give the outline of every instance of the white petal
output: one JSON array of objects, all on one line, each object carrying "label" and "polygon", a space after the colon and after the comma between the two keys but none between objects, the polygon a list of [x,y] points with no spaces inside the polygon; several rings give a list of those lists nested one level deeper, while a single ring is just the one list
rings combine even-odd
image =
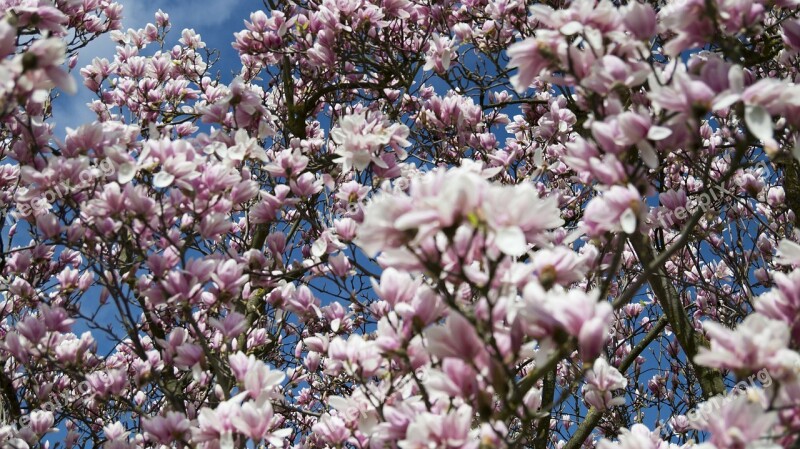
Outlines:
[{"label": "white petal", "polygon": [[136,166],[133,164],[128,162],[123,164],[119,167],[118,172],[117,179],[119,184],[123,185],[131,181],[134,177],[137,171]]},{"label": "white petal", "polygon": [[522,256],[527,250],[527,244],[523,231],[517,226],[511,226],[498,229],[495,236],[495,242],[498,248],[504,253],[513,256]]},{"label": "white petal", "polygon": [[153,183],[154,187],[159,188],[163,188],[171,185],[175,178],[173,175],[163,170],[159,172],[154,176]]},{"label": "white petal", "polygon": [[48,91],[44,89],[36,89],[31,96],[31,99],[36,103],[41,103],[45,102],[48,98]]},{"label": "white petal", "polygon": [[645,141],[642,141],[637,144],[637,146],[640,151],[640,155],[642,159],[649,168],[654,169],[659,166],[659,159],[657,153],[649,143]]},{"label": "white petal", "polygon": [[150,122],[149,127],[148,125],[149,136],[151,139],[155,139],[159,137],[160,133],[157,126],[155,122]]},{"label": "white petal", "polygon": [[444,70],[446,71],[449,69],[451,62],[451,50],[449,49],[445,49],[447,50],[443,51],[442,58],[442,65]]},{"label": "white petal", "polygon": [[672,130],[670,128],[658,126],[651,126],[648,132],[647,137],[648,139],[657,141],[662,140],[668,137],[672,134]]},{"label": "white petal", "polygon": [[284,372],[275,370],[271,370],[262,382],[267,387],[276,386],[282,383],[286,376]]},{"label": "white petal", "polygon": [[381,157],[377,156],[373,156],[372,158],[372,162],[377,166],[384,169],[389,168],[387,164]]},{"label": "white petal", "polygon": [[326,252],[327,248],[327,242],[323,238],[316,240],[312,246],[311,250],[311,254],[315,257],[321,257]]},{"label": "white petal", "polygon": [[716,111],[722,109],[726,108],[730,106],[740,100],[740,94],[736,92],[728,91],[724,91],[718,95],[712,104],[712,110]]},{"label": "white petal", "polygon": [[231,431],[222,432],[222,434],[219,441],[219,445],[220,449],[234,449],[234,443],[232,433]]},{"label": "white petal", "polygon": [[796,138],[795,141],[792,152],[793,156],[798,160],[800,160],[800,138]]},{"label": "white petal", "polygon": [[742,91],[744,88],[744,75],[743,68],[738,65],[733,65],[730,69],[728,75],[729,84],[731,90],[736,91]]},{"label": "white petal", "polygon": [[771,117],[767,111],[763,107],[755,105],[745,105],[745,120],[749,130],[755,137],[762,141],[766,141],[773,138],[773,125]]},{"label": "white petal", "polygon": [[629,207],[620,217],[620,223],[623,231],[628,234],[631,234],[635,232],[637,224],[637,218],[635,212]]},{"label": "white petal", "polygon": [[249,136],[246,130],[240,128],[235,134],[235,141],[237,144],[242,143],[247,143],[249,139]]},{"label": "white petal", "polygon": [[329,396],[327,400],[329,405],[334,409],[338,411],[344,412],[351,407],[350,401],[340,396]]},{"label": "white petal", "polygon": [[789,265],[791,264],[800,263],[800,245],[784,238],[779,244],[776,256],[776,263]]},{"label": "white petal", "polygon": [[572,21],[562,26],[559,30],[562,34],[569,36],[578,33],[583,30],[583,26],[580,22]]}]

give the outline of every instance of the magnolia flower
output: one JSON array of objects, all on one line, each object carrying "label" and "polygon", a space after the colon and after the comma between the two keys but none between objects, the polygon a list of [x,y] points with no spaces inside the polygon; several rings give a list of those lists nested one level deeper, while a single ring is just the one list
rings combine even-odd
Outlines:
[{"label": "magnolia flower", "polygon": [[623,396],[613,397],[612,392],[615,390],[624,389],[627,385],[627,379],[615,368],[609,365],[607,361],[603,358],[597,358],[594,363],[593,368],[586,374],[586,383],[582,389],[586,403],[600,410],[606,410],[615,406],[624,404],[625,400]]},{"label": "magnolia flower", "polygon": [[510,57],[509,68],[519,68],[519,72],[510,79],[515,90],[520,93],[524,92],[539,75],[555,63],[554,58],[560,53],[565,53],[567,45],[561,33],[557,31],[547,30],[538,30],[535,36],[510,45],[506,53]]},{"label": "magnolia flower", "polygon": [[541,232],[561,226],[565,223],[560,215],[557,198],[553,196],[542,198],[530,183],[524,183],[513,187],[493,187],[488,190],[486,199],[483,206],[484,214],[490,227],[494,230],[495,242],[500,250],[509,255],[520,256],[528,250],[528,242],[540,243],[545,240],[540,238]]},{"label": "magnolia flower", "polygon": [[770,319],[759,313],[755,313],[748,316],[733,330],[714,322],[704,322],[703,324],[711,344],[710,348],[701,347],[698,354],[695,358],[695,362],[709,367],[734,370],[744,373],[749,373],[763,367],[781,369],[785,363],[786,359],[796,360],[797,354],[787,348],[791,336],[786,322]]},{"label": "magnolia flower", "polygon": [[577,337],[580,350],[583,360],[591,360],[599,355],[608,337],[609,324],[612,318],[613,309],[607,301],[599,301],[596,292],[588,293],[579,289],[566,291],[558,285],[546,291],[537,281],[531,281],[524,289],[523,296],[526,307],[522,310],[523,323],[528,333],[535,338],[557,338],[560,333]]},{"label": "magnolia flower", "polygon": [[782,265],[800,265],[800,245],[792,241],[783,238],[779,244],[776,255],[775,262]]},{"label": "magnolia flower", "polygon": [[399,247],[406,243],[420,244],[444,229],[452,229],[463,223],[469,223],[473,228],[486,227],[490,232],[491,240],[502,253],[518,257],[528,251],[528,243],[547,243],[543,233],[547,230],[559,227],[564,223],[559,211],[557,197],[542,198],[531,184],[526,183],[515,186],[495,186],[487,181],[479,166],[435,171],[412,181],[410,193],[380,194],[365,209],[365,218],[356,241],[368,254]]},{"label": "magnolia flower", "polygon": [[585,262],[585,258],[574,251],[562,246],[558,246],[551,249],[545,249],[535,252],[532,259],[533,272],[538,275],[540,284],[546,287],[554,283],[565,286],[582,279],[588,268]]},{"label": "magnolia flower", "polygon": [[659,432],[651,432],[644,424],[635,424],[629,429],[621,428],[617,442],[612,442],[604,439],[599,442],[597,447],[599,449],[677,449],[678,446],[670,444],[659,437]]},{"label": "magnolia flower", "polygon": [[694,418],[693,427],[710,432],[710,443],[719,448],[772,449],[778,449],[782,446],[763,440],[767,436],[777,420],[776,412],[766,412],[764,408],[766,404],[763,395],[754,390],[752,394],[741,394],[733,396],[711,398],[709,402],[699,405],[700,413],[690,412],[690,419]]},{"label": "magnolia flower", "polygon": [[426,56],[426,63],[423,68],[425,71],[434,69],[439,74],[446,72],[449,68],[452,60],[456,54],[453,48],[450,38],[436,35],[431,38],[431,43],[430,48]]},{"label": "magnolia flower", "polygon": [[403,124],[391,124],[379,115],[369,116],[365,111],[352,115],[346,116],[339,121],[338,126],[331,131],[331,138],[336,145],[335,154],[340,156],[335,162],[343,164],[343,170],[347,172],[354,168],[358,170],[363,170],[371,163],[382,168],[389,168],[383,160],[380,153],[386,146],[390,146],[397,152],[400,159],[404,159],[406,154],[403,148],[411,144],[406,139],[409,134],[409,129]]},{"label": "magnolia flower", "polygon": [[448,318],[445,325],[432,327],[426,333],[430,353],[441,358],[455,358],[480,364],[486,357],[485,344],[476,333],[474,327],[463,317],[459,314],[453,313]]},{"label": "magnolia flower", "polygon": [[769,318],[782,321],[790,326],[792,338],[795,343],[800,342],[800,320],[797,319],[800,314],[800,270],[796,270],[787,275],[783,273],[777,272],[773,274],[774,288],[758,297],[754,304],[754,309],[759,313]]},{"label": "magnolia flower", "polygon": [[[36,73],[40,71],[46,76],[45,80],[52,82],[55,86],[70,94],[75,94],[77,87],[75,80],[65,71],[60,66],[65,61],[66,44],[59,39],[42,39],[34,42],[26,52],[17,56],[16,59],[22,68],[23,72],[32,73]],[[49,88],[49,86],[42,84],[42,80],[31,77],[34,89]]]},{"label": "magnolia flower", "polygon": [[142,421],[142,427],[148,439],[155,442],[163,444],[168,444],[174,441],[185,439],[186,436],[190,429],[190,423],[184,414],[178,412],[170,411],[164,416],[156,416],[152,418],[144,418]]},{"label": "magnolia flower", "polygon": [[9,24],[6,20],[0,20],[0,58],[3,58],[14,53],[15,47],[16,29]]},{"label": "magnolia flower", "polygon": [[474,413],[468,405],[463,405],[452,412],[445,414],[421,413],[408,426],[405,438],[396,445],[401,449],[426,449],[432,447],[444,449],[477,449],[479,445],[477,438],[472,437],[471,425]]},{"label": "magnolia flower", "polygon": [[647,208],[641,199],[641,195],[634,186],[629,185],[626,187],[614,186],[602,195],[592,199],[585,211],[584,226],[588,235],[592,237],[597,237],[608,231],[615,232],[623,231],[628,234],[634,233],[639,225],[643,222],[647,212]]},{"label": "magnolia flower", "polygon": [[349,374],[357,376],[370,377],[379,373],[382,361],[378,346],[374,340],[364,340],[361,335],[355,334],[346,340],[338,337],[329,343],[328,354],[332,361],[330,368],[331,372],[337,372],[341,366]]},{"label": "magnolia flower", "polygon": [[340,446],[350,435],[350,430],[346,427],[345,423],[340,417],[327,414],[325,414],[313,425],[312,430],[314,434],[324,441],[334,446]]}]

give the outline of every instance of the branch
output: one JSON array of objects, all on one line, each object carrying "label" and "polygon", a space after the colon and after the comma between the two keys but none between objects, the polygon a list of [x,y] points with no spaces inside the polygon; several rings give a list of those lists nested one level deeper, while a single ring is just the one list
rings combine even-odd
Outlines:
[{"label": "branch", "polygon": [[[662,315],[647,334],[633,347],[628,355],[621,362],[618,369],[624,374],[642,352],[657,338],[668,323],[667,315]],[[584,420],[578,427],[570,439],[562,449],[579,449],[588,436],[599,423],[604,413],[593,406],[587,414]]]},{"label": "branch", "polygon": [[[550,419],[551,409],[546,416],[541,417],[537,426],[537,432],[534,443],[534,449],[546,449],[549,435]],[[556,376],[557,367],[554,367],[546,374],[542,391],[542,404],[552,404],[555,396]]]},{"label": "branch", "polygon": [[[708,345],[706,339],[697,333],[685,312],[681,299],[675,287],[667,276],[663,266],[659,266],[653,271],[648,270],[647,274],[649,284],[681,346],[686,354],[688,362],[692,367],[697,375],[704,399],[708,399],[719,394],[724,394],[724,385],[721,373],[717,370],[698,365],[693,361],[700,347]],[[653,248],[646,242],[642,234],[636,233],[629,238],[640,261],[649,267],[655,259]]]}]

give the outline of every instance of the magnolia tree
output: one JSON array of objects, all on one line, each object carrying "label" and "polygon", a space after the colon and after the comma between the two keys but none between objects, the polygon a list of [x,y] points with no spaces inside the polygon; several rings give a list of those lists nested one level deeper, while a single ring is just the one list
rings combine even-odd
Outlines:
[{"label": "magnolia tree", "polygon": [[[552,1],[527,5],[519,0],[270,0],[251,6],[231,44],[242,65],[230,76],[193,29],[170,33],[170,15],[159,10],[145,28],[121,31],[122,7],[110,0],[0,0],[0,212],[3,216],[0,392],[4,414],[0,443],[9,448],[470,448],[731,449],[800,447],[800,251],[797,228],[800,203],[800,3],[796,0]],[[55,129],[52,105],[79,89],[92,91],[95,120],[73,129]],[[77,51],[96,38],[116,41],[116,54],[78,68]]]}]

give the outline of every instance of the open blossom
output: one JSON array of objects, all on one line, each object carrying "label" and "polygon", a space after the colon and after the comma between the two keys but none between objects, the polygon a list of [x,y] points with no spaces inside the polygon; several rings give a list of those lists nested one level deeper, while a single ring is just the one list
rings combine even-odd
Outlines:
[{"label": "open blossom", "polygon": [[635,232],[637,228],[643,222],[647,211],[639,193],[634,186],[629,185],[626,187],[614,186],[600,196],[593,198],[585,210],[584,226],[588,235],[593,237],[597,237],[608,231],[615,232],[622,231],[629,234]]},{"label": "open blossom", "polygon": [[471,424],[473,417],[473,411],[469,406],[463,405],[457,409],[445,414],[424,413],[417,416],[415,420],[408,425],[405,439],[398,442],[398,448],[403,449],[425,449],[432,446],[444,449],[478,449],[479,441],[471,434]]},{"label": "open blossom", "polygon": [[615,368],[609,365],[607,361],[602,357],[596,359],[592,368],[586,376],[586,383],[582,389],[585,401],[590,405],[600,410],[606,410],[617,405],[621,405],[625,403],[624,397],[620,396],[614,397],[612,393],[616,390],[623,389],[627,386],[627,379]]},{"label": "open blossom", "polygon": [[489,189],[484,205],[484,213],[489,225],[495,232],[495,242],[500,250],[509,255],[516,256],[522,255],[528,249],[528,242],[544,242],[539,237],[544,231],[562,226],[564,222],[558,211],[557,199],[553,196],[542,198],[531,184],[522,184],[514,187],[493,187]]},{"label": "open blossom", "polygon": [[566,286],[583,278],[588,268],[583,257],[573,250],[560,246],[549,249],[540,250],[534,253],[532,263],[534,273],[539,277],[539,283],[544,286],[548,286],[554,283],[559,285]]},{"label": "open blossom", "polygon": [[800,270],[796,270],[788,274],[778,272],[774,274],[774,288],[758,297],[754,303],[754,307],[757,312],[769,318],[783,321],[790,327],[791,337],[794,344],[800,343],[800,322],[797,317],[800,316]]},{"label": "open blossom", "polygon": [[740,394],[730,397],[716,397],[711,399],[712,404],[707,411],[705,403],[699,406],[700,413],[696,417],[693,427],[710,432],[709,449],[716,448],[733,448],[759,449],[764,448],[777,449],[782,446],[771,444],[764,440],[768,435],[778,417],[775,412],[765,410],[766,399],[756,391],[751,394]]},{"label": "open blossom", "polygon": [[535,37],[529,38],[509,46],[507,53],[510,58],[509,66],[518,68],[519,72],[511,78],[511,82],[517,92],[524,92],[538,76],[551,66],[559,53],[565,52],[566,44],[561,34],[557,31],[545,30],[539,30]]},{"label": "open blossom", "polygon": [[788,265],[800,265],[800,245],[788,239],[784,239],[780,241],[777,251],[776,258],[776,263]]},{"label": "open blossom", "polygon": [[22,71],[27,74],[32,89],[47,89],[50,82],[64,91],[71,94],[76,92],[76,82],[61,66],[65,59],[66,46],[60,39],[45,39],[34,42],[27,52],[17,56]]},{"label": "open blossom", "polygon": [[529,334],[537,339],[548,338],[561,339],[564,335],[577,337],[580,351],[583,359],[589,361],[598,356],[608,337],[609,323],[612,316],[612,307],[607,301],[599,301],[596,292],[588,293],[579,289],[565,290],[559,286],[546,290],[534,280],[525,287],[523,296],[526,307],[522,312],[524,326]]},{"label": "open blossom", "polygon": [[445,73],[450,67],[451,63],[454,58],[455,54],[450,38],[439,36],[434,36],[431,40],[430,49],[426,56],[426,64],[424,65],[423,70],[434,70],[438,73]]},{"label": "open blossom", "polygon": [[365,208],[365,219],[359,231],[358,244],[371,253],[398,247],[410,241],[419,243],[445,229],[456,227],[462,221],[477,227],[486,226],[491,232],[495,244],[505,254],[519,256],[527,251],[529,242],[545,242],[544,232],[562,225],[563,221],[558,211],[557,200],[553,197],[542,198],[530,184],[523,184],[511,187],[490,185],[476,170],[464,167],[446,171],[438,170],[412,182],[410,194],[382,194]]},{"label": "open blossom", "polygon": [[164,416],[158,416],[146,419],[142,421],[142,426],[148,438],[156,442],[163,444],[168,444],[173,441],[184,438],[190,429],[190,422],[183,414],[170,411]]},{"label": "open blossom", "polygon": [[[563,2],[363,0],[253,2],[252,10],[214,5],[201,11],[243,30],[232,35],[236,66],[201,39],[215,33],[204,20],[170,32],[170,17],[161,10],[143,27],[121,31],[123,6],[111,0],[0,0],[0,377],[0,401],[8,422],[0,424],[0,447],[129,449],[146,447],[245,448],[475,449],[515,447],[626,449],[778,449],[800,445],[800,244],[798,194],[800,147],[800,0],[572,0]],[[63,94],[75,90],[70,72],[79,71],[92,98],[87,111]],[[86,49],[108,50],[80,69]],[[689,221],[686,208],[704,211]]]},{"label": "open blossom", "polygon": [[346,172],[353,168],[363,171],[371,162],[382,168],[389,168],[381,157],[384,148],[390,146],[398,155],[401,160],[407,156],[404,148],[411,144],[406,139],[409,134],[409,129],[403,124],[391,124],[379,114],[371,114],[366,111],[346,116],[339,121],[338,126],[331,131],[331,137],[336,146],[334,151],[339,157],[336,161],[344,165],[342,169]]},{"label": "open blossom", "polygon": [[799,357],[796,352],[787,349],[790,337],[789,328],[785,322],[767,318],[759,313],[754,313],[746,317],[744,321],[733,330],[714,322],[705,322],[704,327],[711,343],[711,348],[701,347],[695,361],[703,365],[718,368],[728,369],[747,374],[763,367],[779,372],[783,370],[787,363],[791,365],[797,363]]},{"label": "open blossom", "polygon": [[464,318],[457,314],[453,314],[449,316],[445,325],[431,328],[426,335],[431,354],[443,358],[455,358],[476,363],[480,363],[485,359],[486,353],[484,349],[484,343],[476,333],[474,327]]},{"label": "open blossom", "polygon": [[665,441],[660,438],[658,432],[651,432],[644,424],[635,424],[629,429],[621,429],[617,443],[604,439],[598,443],[598,449],[678,449],[677,445],[671,444]]},{"label": "open blossom", "polygon": [[329,367],[330,372],[335,373],[339,371],[343,368],[345,372],[357,376],[369,377],[379,373],[381,366],[381,360],[378,346],[375,341],[369,341],[365,340],[359,335],[354,335],[347,340],[338,338],[330,342],[328,349],[328,354],[332,361]]}]

